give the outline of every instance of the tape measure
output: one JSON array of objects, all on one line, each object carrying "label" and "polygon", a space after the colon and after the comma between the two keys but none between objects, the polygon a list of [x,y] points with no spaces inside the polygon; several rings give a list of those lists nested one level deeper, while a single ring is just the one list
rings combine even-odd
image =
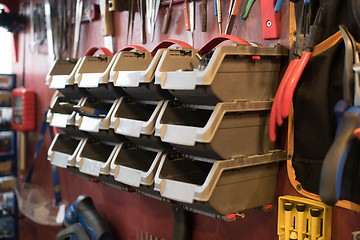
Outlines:
[{"label": "tape measure", "polygon": [[13,111],[12,126],[13,130],[18,131],[26,132],[27,131],[31,131],[35,130],[35,94],[34,90],[27,88],[15,88],[12,92],[12,98],[11,102]]}]

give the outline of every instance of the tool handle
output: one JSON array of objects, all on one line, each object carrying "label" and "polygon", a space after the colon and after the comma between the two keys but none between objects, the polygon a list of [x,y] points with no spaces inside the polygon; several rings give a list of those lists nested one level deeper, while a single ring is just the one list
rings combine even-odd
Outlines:
[{"label": "tool handle", "polygon": [[124,51],[139,50],[146,50],[146,51],[148,50],[144,48],[144,47],[136,45],[128,45],[126,46],[120,50],[119,49],[118,53]]},{"label": "tool handle", "polygon": [[302,73],[306,66],[310,58],[311,54],[311,52],[303,52],[303,54],[301,58],[296,65],[296,66],[292,72],[291,76],[290,76],[285,88],[282,101],[281,115],[284,120],[289,114],[291,106],[292,98],[298,82],[302,74]]},{"label": "tool handle", "polygon": [[251,46],[252,45],[245,40],[241,38],[235,36],[223,34],[215,37],[210,40],[204,45],[202,47],[198,52],[198,54],[202,55],[207,53],[209,52],[215,47],[224,41],[229,40],[231,40],[239,44],[247,44]]},{"label": "tool handle", "polygon": [[162,29],[162,33],[165,34],[167,34],[171,20],[172,16],[173,9],[172,7],[168,7],[167,9],[166,7],[166,12],[164,18]]},{"label": "tool handle", "polygon": [[276,4],[275,5],[274,12],[277,13],[280,11],[283,1],[284,0],[277,0]]},{"label": "tool handle", "polygon": [[[248,17],[251,9],[253,5],[255,2],[255,0],[249,0],[244,2],[246,3],[244,10],[243,8],[242,10],[243,14],[241,15],[241,19],[243,20],[247,20]],[[243,5],[242,7],[244,7]]]},{"label": "tool handle", "polygon": [[189,212],[183,209],[181,205],[174,204],[173,207],[174,217],[175,219],[173,229],[173,240],[191,240],[192,238],[192,214]]},{"label": "tool handle", "polygon": [[151,52],[152,56],[155,56],[156,52],[160,49],[163,48],[167,48],[175,44],[180,45],[178,46],[192,48],[192,46],[185,42],[179,40],[171,39],[166,39],[158,44]]},{"label": "tool handle", "polygon": [[101,31],[103,36],[112,36],[114,35],[113,20],[113,12],[111,11],[109,11],[109,1],[107,0],[100,0],[99,2],[100,6],[101,20]]},{"label": "tool handle", "polygon": [[207,0],[202,0],[202,32],[206,32],[207,30]]},{"label": "tool handle", "polygon": [[113,53],[108,49],[104,47],[93,47],[89,48],[85,53],[85,56],[93,56],[98,50],[102,51],[105,55],[108,55],[113,56]]},{"label": "tool handle", "polygon": [[262,23],[263,33],[263,39],[278,39],[280,36],[280,13],[276,13],[273,11],[275,3],[275,0],[261,0]]},{"label": "tool handle", "polygon": [[320,196],[323,202],[329,205],[333,205],[340,199],[343,170],[346,160],[352,141],[354,138],[353,131],[359,126],[360,114],[360,107],[350,107],[343,115],[341,130],[327,153],[325,157],[321,172],[320,179]]},{"label": "tool handle", "polygon": [[189,5],[187,1],[184,1],[183,6],[184,15],[185,27],[185,31],[189,31],[191,30],[190,21],[189,9]]},{"label": "tool handle", "polygon": [[240,0],[235,0],[235,2],[233,6],[231,15],[238,15],[240,10],[240,8],[242,1]]},{"label": "tool handle", "polygon": [[217,18],[218,15],[218,11],[217,4],[217,0],[214,0],[214,13]]}]

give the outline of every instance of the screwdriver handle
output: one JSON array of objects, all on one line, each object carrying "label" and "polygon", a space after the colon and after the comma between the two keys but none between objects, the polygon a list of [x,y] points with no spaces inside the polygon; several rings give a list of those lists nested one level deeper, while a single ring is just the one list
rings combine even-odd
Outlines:
[{"label": "screwdriver handle", "polygon": [[189,6],[187,1],[186,0],[183,4],[184,15],[185,25],[185,31],[189,31],[191,30],[190,27],[189,9]]},{"label": "screwdriver handle", "polygon": [[207,0],[202,0],[202,32],[206,32],[207,30]]},{"label": "screwdriver handle", "polygon": [[166,14],[165,12],[164,20],[162,28],[162,32],[163,34],[167,34],[171,20],[172,16],[173,9],[172,7],[168,7],[167,9],[166,7]]}]

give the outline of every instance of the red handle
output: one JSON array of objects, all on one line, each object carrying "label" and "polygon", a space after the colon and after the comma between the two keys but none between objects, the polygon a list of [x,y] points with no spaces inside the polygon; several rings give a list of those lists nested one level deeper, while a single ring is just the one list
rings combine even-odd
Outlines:
[{"label": "red handle", "polygon": [[282,104],[281,113],[282,118],[285,119],[289,114],[290,109],[293,96],[295,90],[298,82],[301,76],[303,71],[307,64],[310,58],[311,54],[311,52],[303,52],[303,54],[301,58],[295,68],[289,79],[285,89],[284,91]]},{"label": "red handle", "polygon": [[353,133],[355,137],[359,139],[360,141],[360,128],[356,128],[358,129],[355,129]]},{"label": "red handle", "polygon": [[198,52],[198,54],[202,55],[207,53],[211,51],[211,50],[222,42],[227,40],[231,40],[239,44],[247,44],[251,46],[252,45],[245,40],[241,38],[235,36],[224,34],[223,34],[215,37],[208,41]]},{"label": "red handle", "polygon": [[160,49],[163,48],[167,48],[175,44],[179,45],[180,46],[185,47],[192,48],[192,46],[185,42],[178,40],[172,39],[168,39],[159,43],[151,52],[152,56],[155,56],[156,52]]},{"label": "red handle", "polygon": [[108,49],[104,47],[93,47],[89,48],[85,53],[85,56],[92,56],[99,50],[100,50],[106,55],[114,56],[113,55],[113,53]]},{"label": "red handle", "polygon": [[276,138],[276,116],[278,95],[276,95],[274,100],[270,114],[269,125],[269,137],[271,142],[275,142]]},{"label": "red handle", "polygon": [[276,0],[261,0],[262,23],[263,33],[263,38],[266,39],[278,39],[280,36],[280,13],[275,13],[274,10]]},{"label": "red handle", "polygon": [[139,50],[146,50],[146,51],[148,50],[143,47],[136,45],[128,45],[126,46],[117,52],[118,53],[124,51]]}]

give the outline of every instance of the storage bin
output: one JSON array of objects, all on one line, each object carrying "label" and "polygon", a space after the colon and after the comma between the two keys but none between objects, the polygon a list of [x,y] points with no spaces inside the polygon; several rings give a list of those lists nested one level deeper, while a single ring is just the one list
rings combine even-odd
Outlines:
[{"label": "storage bin", "polygon": [[88,139],[85,139],[84,142],[80,148],[78,154],[76,158],[76,167],[78,167],[80,172],[90,175],[95,176],[99,176],[100,174],[107,175],[110,173],[110,163],[112,158],[119,147],[119,144],[116,145],[104,143],[92,138]]},{"label": "storage bin", "polygon": [[166,90],[161,89],[160,85],[154,85],[154,73],[164,49],[159,49],[153,58],[150,52],[143,50],[139,50],[128,52],[124,51],[116,54],[114,57],[114,63],[110,71],[110,82],[113,82],[114,86],[122,88],[127,94],[135,99],[143,100],[158,101],[165,99],[173,99],[172,95]]},{"label": "storage bin", "polygon": [[274,98],[279,79],[280,64],[281,56],[288,56],[288,50],[282,46],[278,45],[271,47],[255,47],[243,44],[233,46],[217,46],[214,51],[209,53],[203,57],[202,61],[198,60],[197,55],[192,52],[186,54],[182,53],[183,49],[168,49],[163,53],[155,72],[155,84],[160,85],[162,89],[166,89],[181,102],[190,104],[211,105],[215,105],[219,102],[228,102],[241,100],[254,101],[267,101]]},{"label": "storage bin", "polygon": [[248,209],[260,207],[270,203],[274,203],[275,192],[278,168],[278,162],[286,159],[286,154],[282,151],[273,151],[267,154],[240,157],[227,160],[210,162],[196,161],[186,158],[179,154],[164,154],[161,161],[155,176],[155,182],[154,189],[160,192],[161,196],[170,199],[191,205],[184,205],[188,208],[192,208],[196,213],[196,209],[207,209],[207,212],[215,212],[224,216]]},{"label": "storage bin", "polygon": [[109,74],[111,67],[113,63],[113,57],[108,55],[99,55],[97,56],[86,56],[82,58],[79,66],[77,72],[76,70],[75,78],[80,89],[86,89],[93,97],[104,100],[114,100],[124,95],[124,93],[120,87],[114,87],[113,83],[109,83]]},{"label": "storage bin", "polygon": [[271,102],[246,102],[248,101],[240,102],[219,103],[214,107],[198,106],[192,105],[191,107],[185,106],[173,101],[166,101],[163,106],[157,119],[155,127],[155,136],[160,136],[162,141],[169,143],[175,147],[179,152],[190,155],[219,160],[241,155],[250,155],[267,153],[270,150],[275,148],[274,143],[271,143],[268,137],[268,124]]},{"label": "storage bin", "polygon": [[167,149],[172,148],[169,144],[162,142],[160,138],[153,135],[155,130],[155,122],[159,114],[164,101],[155,102],[147,101],[136,100],[132,100],[128,98],[121,98],[117,103],[111,116],[111,120],[110,127],[114,129],[115,133],[124,135],[128,139],[132,142],[140,145],[149,147],[157,149]]},{"label": "storage bin", "polygon": [[64,96],[70,99],[79,99],[88,95],[85,89],[79,89],[77,85],[77,81],[75,79],[75,74],[80,64],[80,59],[70,59],[66,60],[56,60],[48,73],[46,77],[46,84],[52,89],[56,89],[60,91]]},{"label": "storage bin", "polygon": [[51,163],[53,165],[58,167],[67,168],[67,166],[75,166],[76,164],[76,158],[82,145],[85,141],[85,139],[79,138],[77,138],[77,139],[65,134],[57,134],[54,138],[50,145],[47,153],[48,155],[48,159]]},{"label": "storage bin", "polygon": [[122,183],[135,187],[139,187],[141,185],[152,185],[154,181],[155,173],[159,164],[161,157],[163,153],[161,150],[151,150],[142,148],[130,143],[122,143],[115,154],[111,162],[110,167],[110,174],[113,175],[115,180]]}]

